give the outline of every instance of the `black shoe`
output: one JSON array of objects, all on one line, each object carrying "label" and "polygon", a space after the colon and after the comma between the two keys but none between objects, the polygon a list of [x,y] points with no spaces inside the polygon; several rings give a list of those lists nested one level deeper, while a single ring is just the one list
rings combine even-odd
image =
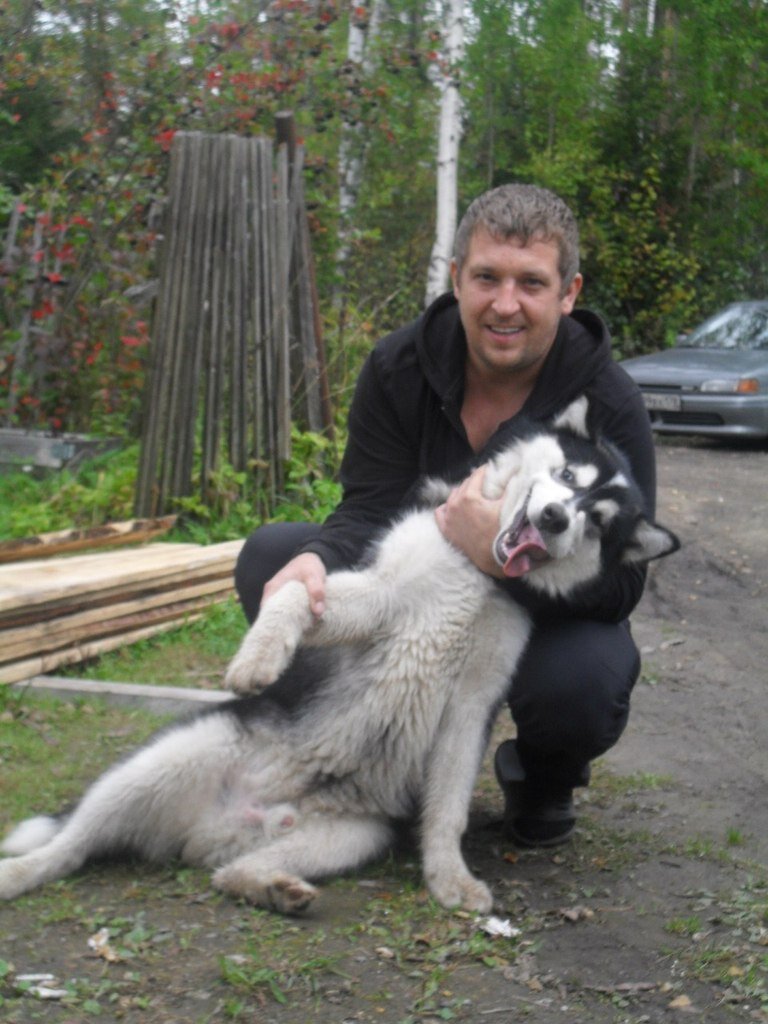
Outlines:
[{"label": "black shoe", "polygon": [[551,847],[566,842],[574,832],[576,820],[572,788],[538,784],[532,780],[527,780],[514,740],[507,740],[498,746],[495,757],[495,770],[497,779],[505,797],[504,832],[519,845],[529,847]]}]

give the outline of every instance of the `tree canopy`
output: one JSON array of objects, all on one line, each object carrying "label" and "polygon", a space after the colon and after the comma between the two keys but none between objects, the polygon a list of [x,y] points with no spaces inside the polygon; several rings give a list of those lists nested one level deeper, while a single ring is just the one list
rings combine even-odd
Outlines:
[{"label": "tree canopy", "polygon": [[[275,113],[292,109],[306,152],[306,183],[320,293],[335,324],[354,310],[365,330],[382,331],[419,313],[436,226],[435,187],[445,20],[450,0],[231,0],[5,0],[0,7],[0,282],[0,420],[65,429],[130,429],[135,426],[150,330],[149,284],[155,276],[170,141],[177,130],[272,135]],[[582,225],[584,302],[605,315],[622,353],[657,347],[714,308],[734,299],[764,297],[768,288],[766,201],[768,189],[768,2],[757,0],[465,0],[463,57],[451,73],[461,96],[462,137],[458,173],[458,215],[480,190],[508,181],[532,181],[556,190],[572,205]]]}]

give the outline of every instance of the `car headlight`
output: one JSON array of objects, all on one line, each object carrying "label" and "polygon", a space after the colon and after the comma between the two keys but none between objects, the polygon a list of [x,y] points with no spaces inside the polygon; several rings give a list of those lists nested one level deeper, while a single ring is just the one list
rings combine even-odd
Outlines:
[{"label": "car headlight", "polygon": [[760,392],[760,382],[754,378],[743,378],[741,379],[714,379],[703,382],[700,387],[700,392],[711,393],[756,394]]}]

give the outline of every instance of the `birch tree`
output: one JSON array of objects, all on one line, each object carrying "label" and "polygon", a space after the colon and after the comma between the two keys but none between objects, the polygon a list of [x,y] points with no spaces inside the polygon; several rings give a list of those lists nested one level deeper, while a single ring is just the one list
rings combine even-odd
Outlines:
[{"label": "birch tree", "polygon": [[454,237],[456,231],[459,150],[462,131],[460,84],[460,69],[464,53],[464,0],[443,0],[443,52],[438,64],[437,81],[440,92],[440,108],[438,133],[436,222],[435,237],[428,269],[425,302],[429,304],[446,289],[449,279],[449,268]]},{"label": "birch tree", "polygon": [[343,280],[344,268],[349,256],[352,221],[362,180],[364,156],[364,125],[357,113],[359,105],[355,100],[362,83],[372,72],[371,42],[375,39],[381,14],[381,0],[370,0],[366,3],[351,1],[349,13],[349,26],[346,62],[342,69],[342,77],[345,81],[347,101],[342,111],[341,138],[339,148],[339,224],[336,264],[339,281]]}]

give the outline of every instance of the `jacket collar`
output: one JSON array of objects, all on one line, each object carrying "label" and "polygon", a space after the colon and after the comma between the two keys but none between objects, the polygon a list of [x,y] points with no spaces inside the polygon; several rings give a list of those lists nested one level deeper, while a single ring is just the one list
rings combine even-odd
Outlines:
[{"label": "jacket collar", "polygon": [[[570,315],[561,317],[555,341],[520,415],[537,420],[546,419],[554,415],[582,393],[598,372],[611,358],[610,338],[606,327],[600,317],[586,309],[576,309]],[[463,393],[467,347],[465,334],[458,314],[458,303],[452,293],[445,293],[433,302],[422,316],[416,344],[420,363],[430,385],[439,396],[447,410],[460,410]]]}]

